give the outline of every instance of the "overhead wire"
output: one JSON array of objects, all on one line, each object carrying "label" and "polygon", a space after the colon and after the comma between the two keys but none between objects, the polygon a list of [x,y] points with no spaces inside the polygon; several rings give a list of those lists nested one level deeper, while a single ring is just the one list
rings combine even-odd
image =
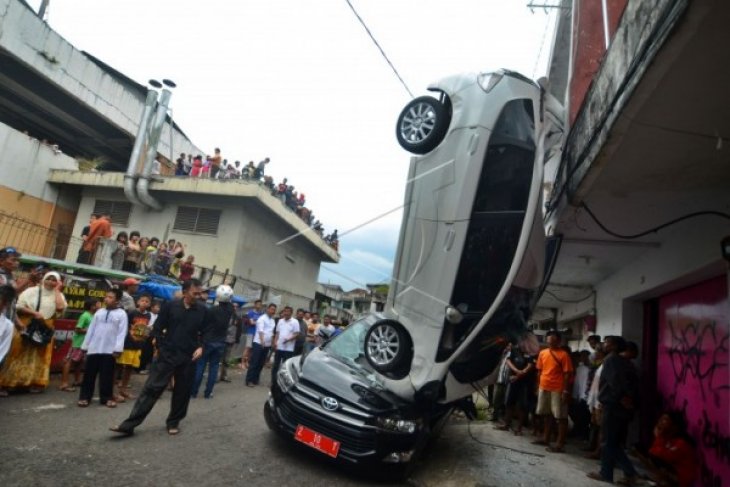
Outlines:
[{"label": "overhead wire", "polygon": [[537,68],[542,54],[550,24],[551,24],[551,14],[546,14],[546,20],[539,49],[535,61],[533,68],[532,75],[533,80],[537,73]]},{"label": "overhead wire", "polygon": [[396,68],[390,60],[379,43],[376,39],[367,25],[352,4],[350,0],[345,0],[348,5],[369,36],[380,52],[382,56],[391,68],[395,75],[408,93],[411,98],[415,98],[415,97],[401,76]]},{"label": "overhead wire", "polygon": [[702,216],[715,216],[730,220],[730,214],[719,211],[710,210],[693,212],[671,220],[642,232],[634,234],[622,234],[611,230],[604,225],[592,211],[585,202],[580,205],[597,225],[606,233],[617,238],[628,240],[635,239],[657,232],[665,228],[691,218]]},{"label": "overhead wire", "polygon": [[580,303],[588,299],[594,295],[593,291],[585,297],[576,299],[568,299],[562,298],[558,296],[549,290],[545,289],[543,292],[553,297],[556,301],[564,303],[575,304]]}]

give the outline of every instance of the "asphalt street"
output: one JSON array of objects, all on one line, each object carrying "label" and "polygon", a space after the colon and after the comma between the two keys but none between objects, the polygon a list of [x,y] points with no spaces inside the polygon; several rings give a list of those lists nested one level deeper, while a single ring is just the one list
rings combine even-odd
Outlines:
[{"label": "asphalt street", "polygon": [[[269,431],[263,419],[262,409],[268,393],[268,369],[264,370],[262,385],[255,388],[244,387],[241,371],[234,369],[233,383],[218,383],[212,399],[193,399],[178,436],[168,436],[164,421],[168,412],[170,393],[165,393],[145,422],[128,438],[115,437],[107,428],[124,419],[131,409],[130,401],[111,410],[96,403],[85,409],[76,407],[77,394],[57,391],[58,377],[52,377],[51,386],[44,394],[15,394],[0,400],[0,480],[1,486],[147,486],[288,485],[358,486],[382,484],[332,465],[319,454],[283,441]],[[530,445],[527,438],[494,431],[491,424],[455,421],[448,425],[423,458],[412,476],[401,484],[419,486],[526,486],[540,483],[541,487],[599,485],[585,478],[585,471],[594,466],[576,455],[549,455],[542,448]],[[133,376],[134,392],[138,392],[146,376]]]}]

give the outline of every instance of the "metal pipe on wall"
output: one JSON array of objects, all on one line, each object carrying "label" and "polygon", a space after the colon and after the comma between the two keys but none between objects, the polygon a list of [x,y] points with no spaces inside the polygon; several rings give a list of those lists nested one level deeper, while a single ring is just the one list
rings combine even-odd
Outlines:
[{"label": "metal pipe on wall", "polygon": [[141,206],[145,206],[143,202],[138,198],[135,187],[138,173],[137,168],[142,147],[146,141],[148,129],[158,98],[158,92],[155,90],[148,90],[146,100],[128,165],[124,178],[124,193],[128,200],[133,204]]},{"label": "metal pipe on wall", "polygon": [[147,206],[158,211],[162,209],[162,204],[149,194],[149,182],[152,165],[156,158],[158,146],[162,129],[166,119],[168,106],[171,95],[171,91],[163,88],[149,134],[147,152],[142,172],[139,177],[136,188],[140,200]]}]

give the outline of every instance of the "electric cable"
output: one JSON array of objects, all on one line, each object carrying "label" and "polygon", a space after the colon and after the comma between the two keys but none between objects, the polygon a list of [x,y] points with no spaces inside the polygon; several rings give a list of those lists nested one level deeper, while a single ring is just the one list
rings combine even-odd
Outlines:
[{"label": "electric cable", "polygon": [[550,291],[546,289],[542,292],[551,296],[556,300],[563,303],[575,304],[580,303],[593,296],[594,293],[592,292],[588,295],[582,298],[573,300],[566,299],[558,297],[557,295]]},{"label": "electric cable", "polygon": [[496,449],[502,449],[521,454],[526,455],[535,456],[543,459],[546,455],[537,453],[521,450],[501,445],[483,441],[476,438],[471,430],[472,421],[469,421],[467,424],[468,433],[471,439],[477,443],[485,446],[489,446]]},{"label": "electric cable", "polygon": [[540,43],[540,46],[534,64],[532,72],[532,78],[534,79],[536,75],[538,65],[541,57],[545,42],[548,30],[551,23],[551,19],[550,14],[546,14],[546,20],[545,25]]},{"label": "electric cable", "polygon": [[730,214],[712,210],[693,212],[674,219],[645,231],[635,234],[622,234],[611,230],[604,225],[591,210],[584,201],[580,206],[584,209],[596,224],[606,233],[614,237],[628,240],[635,239],[657,232],[667,227],[688,219],[700,216],[716,216],[730,220]]},{"label": "electric cable", "polygon": [[358,13],[350,1],[351,0],[345,0],[348,5],[358,20],[364,28],[369,36],[380,52],[382,56],[391,68],[394,73],[398,79],[410,96],[412,98],[416,98],[415,97],[407,85],[376,39],[364,21]]}]

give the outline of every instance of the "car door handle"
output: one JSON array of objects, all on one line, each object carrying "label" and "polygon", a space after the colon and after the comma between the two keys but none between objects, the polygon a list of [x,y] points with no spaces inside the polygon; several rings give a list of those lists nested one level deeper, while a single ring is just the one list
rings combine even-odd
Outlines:
[{"label": "car door handle", "polygon": [[455,238],[455,230],[452,228],[447,231],[447,232],[445,236],[444,243],[444,250],[448,252],[449,251],[450,251],[453,245]]}]

